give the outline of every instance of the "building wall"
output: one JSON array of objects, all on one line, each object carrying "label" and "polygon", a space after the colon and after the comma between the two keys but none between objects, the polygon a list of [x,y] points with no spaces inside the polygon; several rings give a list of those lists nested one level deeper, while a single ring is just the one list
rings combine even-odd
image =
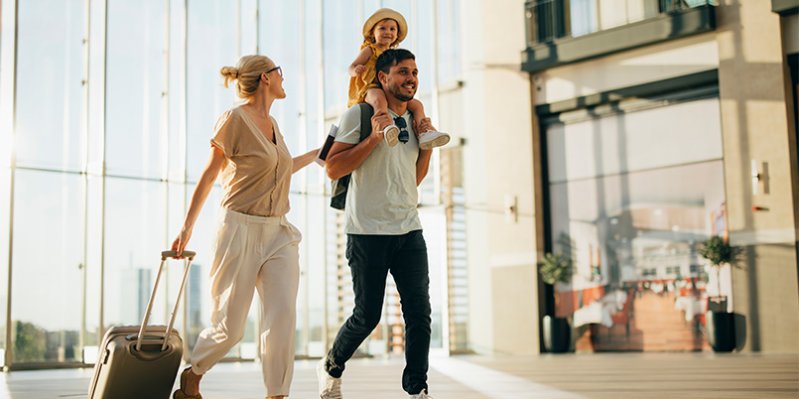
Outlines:
[{"label": "building wall", "polygon": [[607,91],[676,77],[718,68],[718,50],[714,32],[663,43],[592,60],[550,69],[534,75],[536,104],[546,104]]},{"label": "building wall", "polygon": [[[472,0],[463,3],[463,29],[464,61],[463,114],[466,143],[464,147],[464,185],[466,194],[470,297],[470,345],[473,350],[483,353],[506,353],[525,354],[538,352],[538,342],[534,231],[533,223],[532,152],[529,83],[527,75],[519,70],[518,50],[524,46],[523,2],[508,0],[498,1]],[[505,210],[515,201],[518,210],[517,215]]]},{"label": "building wall", "polygon": [[[744,350],[771,352],[799,352],[799,343],[794,333],[799,327],[799,291],[797,284],[796,236],[793,189],[790,137],[792,133],[786,108],[786,81],[779,15],[772,13],[767,3],[727,0],[718,9],[719,82],[725,162],[725,178],[732,243],[747,247],[747,258],[744,267],[733,271],[733,310],[746,318],[746,343]],[[758,184],[757,192],[753,194],[752,161],[759,165],[768,163],[767,192],[764,183]]]}]

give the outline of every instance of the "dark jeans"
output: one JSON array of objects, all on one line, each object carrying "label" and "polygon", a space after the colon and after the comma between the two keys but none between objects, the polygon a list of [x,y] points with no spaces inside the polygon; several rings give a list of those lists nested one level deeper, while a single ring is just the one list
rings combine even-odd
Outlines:
[{"label": "dark jeans", "polygon": [[402,235],[348,235],[346,254],[352,274],[355,307],[352,314],[340,329],[327,357],[326,368],[331,377],[340,377],[345,367],[345,363],[380,321],[386,283],[387,273],[391,272],[400,295],[402,311],[406,326],[405,349],[406,366],[403,373],[402,385],[404,390],[410,394],[417,394],[427,388],[428,359],[431,335],[431,313],[427,250],[421,229]]}]

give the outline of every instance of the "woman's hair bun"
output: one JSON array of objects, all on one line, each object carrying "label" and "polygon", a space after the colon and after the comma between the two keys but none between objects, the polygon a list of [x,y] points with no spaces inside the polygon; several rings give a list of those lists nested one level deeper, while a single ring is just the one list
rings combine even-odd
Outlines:
[{"label": "woman's hair bun", "polygon": [[239,78],[239,69],[235,67],[227,66],[221,67],[220,73],[224,78],[224,84],[227,88],[230,82]]}]

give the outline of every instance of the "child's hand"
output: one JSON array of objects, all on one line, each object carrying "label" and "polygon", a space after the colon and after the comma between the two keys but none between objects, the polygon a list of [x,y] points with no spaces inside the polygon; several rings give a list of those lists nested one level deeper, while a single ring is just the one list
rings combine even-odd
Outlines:
[{"label": "child's hand", "polygon": [[357,65],[354,70],[357,75],[358,75],[362,74],[365,70],[366,69],[364,65]]},{"label": "child's hand", "polygon": [[384,135],[383,130],[386,126],[392,125],[392,120],[388,113],[383,112],[379,112],[374,115],[371,119],[373,136],[378,136],[381,141]]}]

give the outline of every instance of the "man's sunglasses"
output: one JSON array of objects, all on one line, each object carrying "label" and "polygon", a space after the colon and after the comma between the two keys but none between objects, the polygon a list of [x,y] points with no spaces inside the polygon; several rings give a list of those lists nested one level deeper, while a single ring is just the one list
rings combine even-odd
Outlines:
[{"label": "man's sunglasses", "polygon": [[402,116],[394,118],[394,123],[400,130],[398,137],[399,141],[404,144],[408,142],[410,137],[407,128],[407,124],[404,118]]}]

